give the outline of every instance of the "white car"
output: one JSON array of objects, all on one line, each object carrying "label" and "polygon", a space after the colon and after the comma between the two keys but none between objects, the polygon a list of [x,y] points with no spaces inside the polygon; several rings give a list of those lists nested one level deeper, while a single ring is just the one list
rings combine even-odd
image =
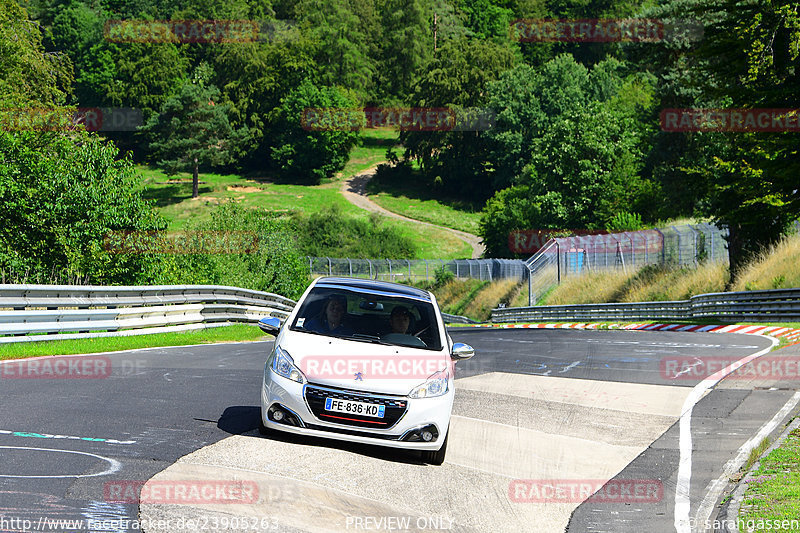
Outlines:
[{"label": "white car", "polygon": [[318,278],[307,289],[281,329],[278,318],[264,318],[259,323],[261,329],[276,336],[274,347],[265,365],[261,396],[261,433],[276,430],[361,443],[422,451],[423,461],[439,465],[444,461],[454,394],[454,362],[474,356],[470,346],[452,341],[447,333],[434,295],[427,291],[400,284],[349,278]]}]

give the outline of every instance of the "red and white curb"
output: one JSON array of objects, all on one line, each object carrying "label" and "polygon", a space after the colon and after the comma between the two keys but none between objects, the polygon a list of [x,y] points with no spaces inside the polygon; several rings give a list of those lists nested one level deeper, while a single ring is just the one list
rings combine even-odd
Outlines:
[{"label": "red and white curb", "polygon": [[800,341],[800,329],[796,329],[774,326],[744,325],[697,325],[649,323],[619,324],[569,322],[565,323],[539,323],[517,324],[482,324],[465,326],[476,328],[502,328],[559,329],[616,329],[654,331],[697,332],[724,333],[740,333],[764,335],[785,339],[790,342]]}]

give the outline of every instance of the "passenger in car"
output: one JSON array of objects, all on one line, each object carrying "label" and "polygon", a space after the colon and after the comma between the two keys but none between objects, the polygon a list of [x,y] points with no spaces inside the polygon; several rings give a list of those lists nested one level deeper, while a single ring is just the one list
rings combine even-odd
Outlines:
[{"label": "passenger in car", "polygon": [[335,294],[328,297],[325,306],[321,315],[310,319],[304,325],[305,329],[316,332],[326,334],[349,335],[353,334],[353,329],[344,322],[345,317],[347,310],[347,302],[345,296]]}]

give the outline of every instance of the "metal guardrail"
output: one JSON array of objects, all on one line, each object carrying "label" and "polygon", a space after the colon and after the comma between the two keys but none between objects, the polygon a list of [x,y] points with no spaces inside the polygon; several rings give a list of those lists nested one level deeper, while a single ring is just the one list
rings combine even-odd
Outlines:
[{"label": "metal guardrail", "polygon": [[224,286],[142,286],[136,287],[29,285],[2,285],[0,289],[0,343],[84,338],[151,333],[222,326],[237,322],[255,322],[264,316],[273,316],[284,320],[297,302],[276,294]]},{"label": "metal guardrail", "polygon": [[[224,326],[233,323],[253,323],[266,316],[272,316],[285,320],[296,304],[293,300],[271,293],[224,286],[134,286],[130,287],[33,285],[0,285],[0,343],[22,342],[146,334]],[[446,323],[475,323],[466,317],[451,315],[442,315]]]},{"label": "metal guardrail", "polygon": [[457,315],[453,315],[442,313],[443,322],[447,324],[453,323],[468,324],[477,324],[480,323],[467,317]]},{"label": "metal guardrail", "polygon": [[800,289],[767,290],[701,294],[684,301],[587,304],[503,308],[493,309],[492,314],[492,322],[514,322],[548,320],[690,320],[708,318],[732,321],[784,321],[800,319]]}]

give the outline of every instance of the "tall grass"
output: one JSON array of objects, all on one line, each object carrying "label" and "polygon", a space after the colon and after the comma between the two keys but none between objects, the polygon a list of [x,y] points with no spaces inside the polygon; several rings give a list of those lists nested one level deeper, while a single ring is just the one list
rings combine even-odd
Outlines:
[{"label": "tall grass", "polygon": [[605,271],[589,273],[581,276],[564,278],[561,284],[544,298],[544,304],[549,305],[590,303],[684,300],[698,294],[724,291],[728,281],[727,265],[723,263],[704,263],[695,268],[679,268],[662,265],[648,265],[633,273],[625,273],[621,271]]},{"label": "tall grass", "polygon": [[621,271],[609,271],[605,272],[592,272],[580,276],[564,278],[559,286],[548,294],[544,299],[545,305],[579,304],[587,303],[610,302],[621,289],[625,282],[629,280],[632,276]]},{"label": "tall grass", "polygon": [[478,321],[487,321],[491,316],[491,310],[499,306],[500,302],[507,305],[518,290],[519,284],[515,279],[507,279],[493,282],[488,284],[480,290],[468,304],[464,308],[463,314]]},{"label": "tall grass", "polygon": [[483,283],[479,280],[475,279],[469,279],[461,280],[456,279],[446,282],[440,289],[433,289],[433,292],[436,296],[436,300],[443,311],[454,307],[466,298],[469,293],[473,291]]},{"label": "tall grass", "polygon": [[774,246],[764,252],[744,269],[731,289],[737,291],[748,290],[776,289],[800,287],[800,235],[794,235],[785,238]]}]

